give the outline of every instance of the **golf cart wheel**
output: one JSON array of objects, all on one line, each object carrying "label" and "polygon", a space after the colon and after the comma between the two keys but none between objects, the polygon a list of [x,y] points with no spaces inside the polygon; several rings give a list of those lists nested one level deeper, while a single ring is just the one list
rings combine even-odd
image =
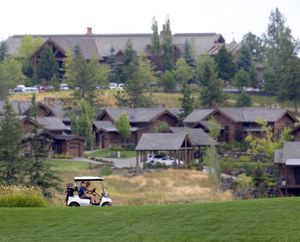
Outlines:
[{"label": "golf cart wheel", "polygon": [[80,205],[76,202],[72,202],[68,205],[71,207],[79,207]]},{"label": "golf cart wheel", "polygon": [[112,206],[112,203],[109,203],[107,202],[102,205],[103,206]]}]

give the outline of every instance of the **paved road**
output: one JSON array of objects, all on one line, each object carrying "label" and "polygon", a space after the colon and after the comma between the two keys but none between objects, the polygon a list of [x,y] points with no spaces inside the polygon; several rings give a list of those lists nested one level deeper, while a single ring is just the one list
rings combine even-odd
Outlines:
[{"label": "paved road", "polygon": [[[106,161],[110,161],[114,163],[114,167],[119,168],[126,168],[135,167],[136,165],[136,158],[134,157],[132,158],[125,159],[119,158],[101,158]],[[83,158],[79,157],[78,158],[74,158],[74,160],[82,161],[95,164],[101,164],[101,162],[99,161],[95,161],[87,158]]]}]

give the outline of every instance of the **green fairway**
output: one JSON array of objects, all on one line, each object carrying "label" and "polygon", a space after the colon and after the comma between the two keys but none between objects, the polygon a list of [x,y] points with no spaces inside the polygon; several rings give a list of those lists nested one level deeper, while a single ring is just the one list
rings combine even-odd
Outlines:
[{"label": "green fairway", "polygon": [[299,241],[300,235],[300,198],[282,198],[280,199],[269,199],[212,203],[181,205],[110,207],[98,208],[94,207],[82,208],[64,208],[60,207],[38,208],[0,208],[0,241],[256,241]]}]

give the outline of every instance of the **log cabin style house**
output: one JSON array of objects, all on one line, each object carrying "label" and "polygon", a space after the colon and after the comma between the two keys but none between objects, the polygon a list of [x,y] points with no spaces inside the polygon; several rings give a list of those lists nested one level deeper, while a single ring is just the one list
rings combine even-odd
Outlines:
[{"label": "log cabin style house", "polygon": [[273,128],[274,136],[278,138],[282,130],[288,127],[293,128],[296,122],[298,122],[297,118],[290,112],[286,109],[280,109],[260,108],[252,107],[250,108],[227,108],[205,109],[196,109],[184,120],[184,124],[189,127],[196,128],[202,128],[205,130],[209,129],[207,121],[211,119],[215,119],[220,126],[220,141],[225,142],[241,141],[249,134],[256,136],[260,136],[263,132],[261,127],[257,124],[257,120],[264,120]]},{"label": "log cabin style house", "polygon": [[161,122],[165,122],[170,126],[176,126],[178,123],[178,117],[172,112],[167,109],[163,108],[138,108],[134,109],[124,108],[105,108],[97,117],[94,123],[94,129],[96,144],[96,146],[103,149],[121,145],[124,144],[124,140],[120,134],[115,126],[115,122],[122,112],[126,113],[131,127],[131,137],[127,140],[127,144],[133,145],[135,146],[138,142],[140,138],[143,133],[157,133]]}]

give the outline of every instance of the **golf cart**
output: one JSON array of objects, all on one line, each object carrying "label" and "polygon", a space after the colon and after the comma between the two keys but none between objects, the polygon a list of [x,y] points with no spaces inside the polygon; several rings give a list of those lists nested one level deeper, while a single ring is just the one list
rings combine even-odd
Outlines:
[{"label": "golf cart", "polygon": [[[112,206],[112,200],[106,190],[104,186],[104,180],[102,177],[90,176],[84,176],[80,177],[75,177],[74,180],[74,185],[72,184],[67,184],[66,197],[66,206],[100,206]],[[96,192],[96,189],[93,189],[93,193],[100,198],[99,199],[100,203],[96,204],[92,204],[90,199],[88,198],[80,197],[79,194],[79,190],[78,185],[80,186],[81,181],[82,182],[93,182],[91,181],[101,182],[102,184],[102,193],[101,195]]]}]

